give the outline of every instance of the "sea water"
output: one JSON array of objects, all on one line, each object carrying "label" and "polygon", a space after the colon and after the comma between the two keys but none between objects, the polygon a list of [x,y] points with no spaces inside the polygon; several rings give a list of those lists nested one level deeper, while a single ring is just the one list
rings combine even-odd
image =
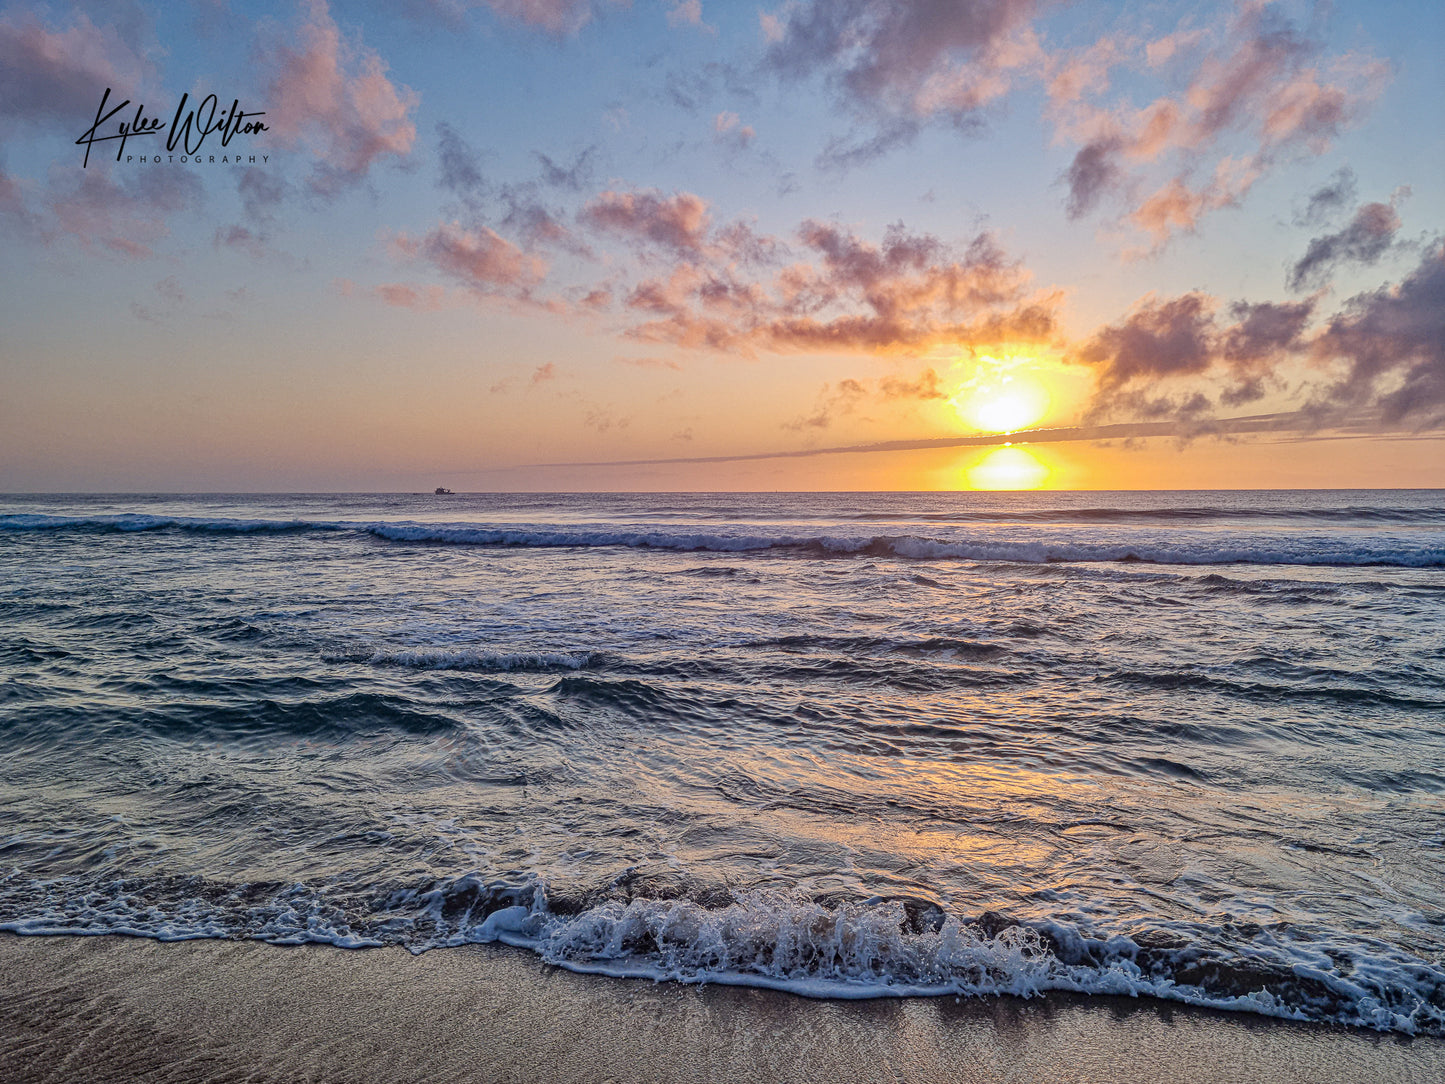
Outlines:
[{"label": "sea water", "polygon": [[1011,494],[38,496],[0,498],[0,928],[27,934],[122,933],[168,939],[216,937],[429,949],[503,939],[564,967],[617,975],[761,985],[825,997],[1119,992],[1406,1033],[1445,1034],[1445,492]]}]

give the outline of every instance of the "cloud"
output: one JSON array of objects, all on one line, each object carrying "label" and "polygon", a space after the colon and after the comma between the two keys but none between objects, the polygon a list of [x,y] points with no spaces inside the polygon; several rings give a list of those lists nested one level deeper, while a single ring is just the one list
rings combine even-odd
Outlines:
[{"label": "cloud", "polygon": [[590,251],[575,236],[561,218],[558,212],[548,207],[535,197],[528,186],[505,186],[502,192],[507,212],[500,223],[523,240],[529,248],[547,245],[565,248],[582,255],[590,255]]},{"label": "cloud", "polygon": [[[1211,49],[1200,45],[1203,36],[1194,31],[1149,43],[1144,50],[1151,67],[1179,67],[1190,61],[1182,93],[1162,96],[1139,108],[1124,100],[1105,107],[1090,101],[1107,86],[1109,69],[1126,61],[1132,50],[1109,38],[1067,59],[1054,58],[1055,74],[1050,89],[1057,136],[1080,145],[1061,179],[1067,187],[1066,210],[1072,219],[1091,214],[1109,197],[1131,204],[1123,218],[1152,237],[1155,251],[1177,233],[1192,231],[1206,213],[1237,204],[1255,182],[1279,162],[1304,153],[1319,154],[1370,106],[1381,90],[1388,70],[1382,63],[1354,54],[1324,59],[1321,45],[1266,2],[1241,6]],[[1165,182],[1150,178],[1162,167],[1173,175]]]},{"label": "cloud", "polygon": [[276,172],[256,167],[250,167],[242,171],[237,183],[237,188],[247,220],[267,227],[271,223],[274,210],[284,201],[288,188],[286,183]]},{"label": "cloud", "polygon": [[690,192],[665,196],[656,190],[622,192],[608,190],[589,202],[580,212],[579,219],[588,226],[626,239],[662,248],[676,255],[690,256],[699,255],[710,224],[706,202]]},{"label": "cloud", "polygon": [[1232,322],[1220,325],[1217,300],[1198,291],[1167,299],[1147,296],[1122,320],[1100,329],[1073,350],[1073,359],[1095,368],[1097,388],[1089,416],[1112,414],[1156,419],[1165,415],[1194,420],[1208,414],[1215,405],[1201,392],[1186,386],[1180,395],[1170,394],[1170,381],[1203,376],[1225,384],[1217,393],[1219,406],[1236,407],[1262,398],[1270,385],[1277,384],[1280,367],[1307,349],[1306,328],[1314,313],[1314,300],[1290,303],[1236,302],[1227,309]]},{"label": "cloud", "polygon": [[272,75],[267,94],[271,136],[283,146],[308,146],[317,158],[306,184],[314,194],[330,198],[364,181],[373,166],[386,159],[403,159],[410,153],[417,133],[412,117],[420,99],[411,89],[391,83],[383,60],[359,41],[345,42],[324,0],[309,0],[304,4],[305,18],[293,37],[295,46],[286,41],[274,42],[267,53]]},{"label": "cloud", "polygon": [[217,248],[234,248],[258,259],[267,255],[266,239],[255,231],[239,225],[217,228],[212,239],[213,246]]},{"label": "cloud", "polygon": [[[75,139],[94,120],[104,90],[111,89],[107,110],[141,94],[155,74],[142,42],[144,20],[127,20],[128,11],[119,8],[106,11],[112,23],[98,26],[84,11],[72,10],[68,25],[50,27],[35,12],[13,9],[0,15],[0,142],[15,136],[20,129],[33,127],[45,135],[63,134]],[[167,234],[166,213],[192,206],[199,198],[199,184],[142,176],[119,183],[106,171],[116,157],[106,153],[111,144],[100,144],[90,159],[90,168],[82,172],[79,152],[73,162],[78,177],[54,167],[43,184],[0,170],[0,210],[8,226],[44,243],[69,234],[88,246],[133,257],[150,256],[153,245]]]},{"label": "cloud", "polygon": [[688,112],[696,112],[725,95],[731,99],[757,103],[759,99],[754,76],[727,62],[710,61],[705,63],[669,71],[664,79],[663,90],[674,104]]},{"label": "cloud", "polygon": [[1047,91],[1050,102],[1056,107],[1069,105],[1084,100],[1086,96],[1107,90],[1110,69],[1122,62],[1126,53],[1134,50],[1137,43],[1105,36],[1086,48],[1069,53],[1060,53],[1047,58]]},{"label": "cloud", "polygon": [[1120,323],[1100,329],[1078,352],[1078,359],[1096,367],[1100,387],[1108,392],[1139,381],[1204,372],[1213,362],[1214,300],[1200,293],[1194,292],[1162,302],[1149,297]]},{"label": "cloud", "polygon": [[910,381],[894,376],[883,377],[879,384],[880,393],[884,399],[897,399],[944,400],[950,396],[940,386],[940,379],[935,369],[929,368],[921,373],[917,379]]},{"label": "cloud", "polygon": [[1229,308],[1235,323],[1222,331],[1215,340],[1214,348],[1232,372],[1232,383],[1219,393],[1219,405],[1232,408],[1263,398],[1269,385],[1279,385],[1275,370],[1282,360],[1292,357],[1303,348],[1304,333],[1315,311],[1315,301],[1307,300],[1293,303],[1251,302],[1237,301]]},{"label": "cloud", "polygon": [[408,284],[383,284],[374,288],[372,295],[384,303],[396,307],[412,309],[418,311],[437,311],[447,306],[449,301],[446,290],[438,286],[418,287]]},{"label": "cloud", "polygon": [[[1438,241],[1428,247],[1419,264],[1397,284],[1356,296],[1313,333],[1308,329],[1318,306],[1317,297],[1297,302],[1237,302],[1228,308],[1230,323],[1220,322],[1218,300],[1196,292],[1165,300],[1147,296],[1125,319],[1101,329],[1071,351],[1072,360],[1095,367],[1098,388],[1089,417],[1112,414],[1148,419],[1167,416],[1204,423],[1215,406],[1233,407],[1262,398],[1268,385],[1307,399],[1306,411],[1320,424],[1346,410],[1386,427],[1408,424],[1420,429],[1445,426],[1445,244]],[[1291,386],[1285,381],[1294,360],[1309,358],[1324,377]],[[1202,378],[1214,381],[1215,402],[1197,387]]]},{"label": "cloud", "polygon": [[175,276],[168,276],[154,284],[155,293],[161,298],[161,306],[157,309],[137,301],[131,301],[130,310],[135,318],[160,325],[164,325],[186,300],[186,293]]},{"label": "cloud", "polygon": [[1325,282],[1334,268],[1344,263],[1374,264],[1392,248],[1401,223],[1392,200],[1392,204],[1370,203],[1360,206],[1351,222],[1338,232],[1314,238],[1309,244],[1304,256],[1291,268],[1287,281],[1290,288],[1297,291]]},{"label": "cloud", "polygon": [[751,126],[742,124],[738,115],[733,112],[726,111],[718,113],[714,120],[714,134],[717,141],[738,150],[746,149],[756,136],[755,130]]},{"label": "cloud", "polygon": [[[1320,433],[1319,417],[1312,411],[1293,411],[1217,419],[1202,424],[1177,420],[1132,422],[1029,430],[1022,433],[992,434],[897,440],[798,449],[794,448],[742,454],[603,461],[526,464],[530,467],[602,467],[741,462],[775,459],[809,458],[823,455],[887,453],[962,447],[986,447],[1025,442],[1035,444],[1208,435],[1220,436],[1279,433],[1305,434],[1304,439],[1330,439],[1330,434]],[[1346,432],[1373,432],[1370,427],[1356,423],[1343,426]]]},{"label": "cloud", "polygon": [[1008,90],[1012,73],[1035,62],[1042,55],[1029,25],[1038,5],[1028,0],[829,0],[805,4],[790,4],[761,22],[769,44],[766,62],[783,77],[802,78],[822,71],[858,112],[920,119],[940,115],[961,123]]},{"label": "cloud", "polygon": [[614,359],[617,363],[644,369],[668,369],[674,371],[682,371],[682,366],[674,360],[663,358],[643,356],[619,356]]},{"label": "cloud", "polygon": [[702,6],[700,0],[675,0],[674,6],[667,11],[665,16],[669,25],[675,28],[690,26],[712,34],[716,34],[716,28],[707,24],[702,21]]},{"label": "cloud", "polygon": [[558,35],[575,33],[590,21],[593,15],[591,0],[485,0],[486,5],[500,16],[543,29]]},{"label": "cloud", "polygon": [[533,152],[542,167],[538,180],[495,185],[482,174],[480,155],[447,124],[441,122],[438,126],[439,187],[453,194],[465,209],[472,225],[482,225],[491,222],[518,239],[527,247],[552,246],[585,256],[592,255],[564,221],[565,213],[545,203],[540,194],[545,187],[575,192],[581,188],[592,172],[595,147],[586,147],[575,156],[570,164],[562,165],[540,152]]},{"label": "cloud", "polygon": [[596,154],[596,145],[591,145],[577,153],[570,164],[565,166],[559,165],[546,155],[540,152],[533,152],[542,166],[541,182],[548,186],[574,192],[580,191],[589,183],[594,169]]},{"label": "cloud", "polygon": [[587,410],[584,419],[584,424],[600,433],[605,433],[614,427],[620,430],[628,428],[630,421],[629,417],[616,415],[611,407],[598,407]]},{"label": "cloud", "polygon": [[880,245],[865,241],[839,225],[809,220],[801,225],[795,236],[808,258],[786,262],[790,249],[774,239],[757,239],[770,258],[767,264],[745,274],[727,247],[698,239],[692,250],[700,259],[675,266],[667,276],[642,280],[625,299],[628,310],[642,319],[625,330],[630,337],[694,348],[752,351],[915,352],[940,344],[1040,341],[1053,334],[1058,297],[1024,298],[1028,275],[1018,263],[1008,260],[989,235],[981,234],[961,250],[929,235],[911,233],[901,224],[888,228]]},{"label": "cloud", "polygon": [[[98,249],[132,258],[150,258],[155,245],[169,234],[169,217],[197,207],[203,199],[203,184],[193,171],[160,168],[125,171],[106,163],[83,170],[59,165],[51,169],[51,185],[44,197],[57,231],[75,238],[87,248]],[[70,183],[60,182],[63,174]]]},{"label": "cloud", "polygon": [[1299,349],[1305,329],[1314,312],[1316,302],[1309,300],[1295,303],[1251,302],[1235,302],[1229,309],[1236,322],[1222,331],[1217,340],[1217,350],[1222,357],[1237,368],[1247,367]]},{"label": "cloud", "polygon": [[1065,211],[1071,220],[1081,218],[1093,210],[1103,195],[1119,186],[1124,176],[1118,160],[1124,143],[1119,136],[1109,136],[1091,141],[1078,151],[1064,176],[1069,190]]},{"label": "cloud", "polygon": [[[792,242],[759,232],[745,219],[715,225],[709,204],[693,193],[621,189],[605,191],[584,203],[575,218],[582,239],[624,242],[634,261],[606,258],[607,278],[542,287],[549,265],[509,238],[525,238],[529,226],[511,213],[494,228],[451,222],[420,240],[403,236],[392,246],[403,258],[425,261],[480,295],[527,301],[589,319],[607,311],[621,317],[620,333],[635,340],[698,349],[777,352],[820,351],[914,352],[943,343],[1042,342],[1054,333],[1059,295],[1025,296],[1029,275],[1017,261],[1009,260],[987,233],[960,247],[895,224],[878,244],[866,241],[842,226],[810,220],[801,224]],[[588,262],[604,259],[576,238],[564,242]]]},{"label": "cloud", "polygon": [[574,34],[590,21],[594,14],[592,0],[403,0],[400,6],[402,13],[416,19],[438,23],[450,29],[459,30],[465,27],[469,12],[484,7],[503,20],[541,29],[559,37]]},{"label": "cloud", "polygon": [[8,216],[14,221],[23,226],[31,226],[31,216],[26,206],[24,195],[20,185],[13,176],[0,169],[0,212]]},{"label": "cloud", "polygon": [[562,212],[546,204],[539,193],[545,187],[573,190],[580,188],[590,174],[596,148],[588,147],[578,153],[569,165],[560,165],[545,154],[533,152],[543,168],[539,180],[497,185],[487,179],[482,172],[480,155],[452,128],[444,122],[438,125],[438,186],[454,195],[465,210],[468,224],[478,226],[491,222],[521,241],[526,247],[553,246],[586,256],[592,254],[566,224]]},{"label": "cloud", "polygon": [[1130,249],[1128,255],[1157,254],[1176,232],[1193,233],[1206,213],[1226,207],[1238,205],[1263,172],[1258,158],[1244,160],[1226,158],[1219,161],[1212,180],[1193,188],[1185,175],[1177,176],[1147,198],[1126,219],[1151,237],[1153,244],[1150,250]]},{"label": "cloud", "polygon": [[861,382],[852,378],[846,378],[838,382],[836,387],[826,383],[820,391],[813,413],[780,424],[782,428],[798,431],[829,428],[838,414],[851,414],[859,402],[867,397],[868,391]]},{"label": "cloud", "polygon": [[1335,401],[1351,403],[1369,402],[1372,396],[1387,423],[1413,420],[1424,427],[1445,424],[1445,246],[1437,242],[1425,252],[1419,265],[1397,285],[1354,297],[1343,312],[1333,318],[1312,345],[1318,359],[1340,361],[1348,367],[1345,375],[1331,391]]},{"label": "cloud", "polygon": [[910,143],[928,121],[942,120],[965,132],[980,129],[987,111],[1003,100],[1020,76],[1040,68],[1044,55],[1030,23],[1040,5],[1033,0],[815,0],[811,3],[791,2],[759,19],[766,43],[765,64],[782,79],[797,80],[821,74],[847,110],[866,127],[829,140],[816,161],[821,169],[845,170],[876,159]]},{"label": "cloud", "polygon": [[547,266],[540,258],[530,255],[488,228],[468,229],[454,222],[440,226],[418,239],[402,233],[392,240],[392,250],[407,260],[423,262],[455,280],[476,296],[530,301],[532,289],[545,277]]},{"label": "cloud", "polygon": [[0,17],[0,126],[8,127],[15,121],[79,123],[72,139],[93,119],[103,90],[112,88],[112,106],[138,93],[153,69],[114,27],[98,27],[83,13],[75,13],[68,28],[51,30],[29,11],[10,11]]},{"label": "cloud", "polygon": [[1331,219],[1343,208],[1354,202],[1356,191],[1356,179],[1353,171],[1343,167],[1335,173],[1327,183],[1309,195],[1305,209],[1294,216],[1294,224],[1300,226],[1318,226]]},{"label": "cloud", "polygon": [[856,378],[843,378],[835,384],[824,384],[811,413],[781,424],[783,428],[798,431],[829,428],[840,416],[853,414],[858,407],[868,402],[894,402],[910,400],[946,400],[950,395],[941,388],[938,373],[930,366],[912,380],[890,374],[875,382]]},{"label": "cloud", "polygon": [[185,301],[186,297],[185,291],[176,277],[172,275],[165,278],[154,284],[154,288],[158,295],[168,302],[177,305]]},{"label": "cloud", "polygon": [[475,212],[479,212],[482,203],[491,193],[492,187],[483,175],[478,155],[451,126],[444,122],[437,124],[438,139],[439,187],[449,192]]}]

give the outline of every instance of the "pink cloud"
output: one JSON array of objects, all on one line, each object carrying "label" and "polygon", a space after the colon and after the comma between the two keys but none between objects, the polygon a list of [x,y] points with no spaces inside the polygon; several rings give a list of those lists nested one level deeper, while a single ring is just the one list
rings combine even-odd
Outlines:
[{"label": "pink cloud", "polygon": [[613,359],[616,363],[644,369],[666,369],[674,371],[682,371],[682,366],[674,360],[654,357],[632,357],[620,356]]},{"label": "pink cloud", "polygon": [[704,23],[702,17],[702,6],[700,0],[676,0],[673,7],[666,12],[666,19],[669,25],[675,27],[691,26],[712,33],[716,32],[714,28]]},{"label": "pink cloud", "polygon": [[755,137],[756,133],[752,126],[743,124],[736,112],[724,111],[715,116],[713,125],[715,138],[720,142],[732,146],[737,149],[744,149],[749,146]]},{"label": "pink cloud", "polygon": [[[1123,102],[1106,107],[1088,101],[1106,88],[1108,69],[1126,61],[1128,53],[1110,38],[1058,64],[1051,95],[1058,136],[1081,144],[1066,174],[1069,217],[1083,217],[1111,196],[1131,204],[1123,219],[1151,236],[1156,251],[1178,232],[1193,230],[1205,214],[1237,203],[1254,183],[1278,162],[1298,153],[1322,153],[1343,128],[1360,117],[1382,88],[1386,68],[1371,59],[1348,55],[1332,59],[1325,80],[1318,62],[1321,47],[1266,3],[1246,4],[1225,28],[1214,48],[1192,55],[1204,37],[1199,31],[1179,32],[1145,47],[1149,67],[1194,63],[1182,94],[1160,97],[1138,110]],[[1175,174],[1171,181],[1150,183],[1150,164],[1163,163]],[[1201,182],[1194,174],[1212,170],[1213,178]]]},{"label": "pink cloud", "polygon": [[879,383],[879,393],[885,399],[906,399],[939,400],[948,398],[948,393],[942,389],[939,376],[933,368],[926,368],[916,379],[911,381],[895,376],[884,377]]},{"label": "pink cloud", "polygon": [[96,26],[85,14],[76,12],[70,27],[52,31],[31,12],[12,11],[0,17],[0,125],[19,120],[62,120],[79,124],[76,135],[93,119],[103,89],[113,88],[112,105],[135,95],[151,72],[150,66],[113,28]]},{"label": "pink cloud", "polygon": [[395,307],[408,308],[419,311],[437,311],[447,306],[448,298],[445,289],[439,286],[418,287],[410,284],[394,283],[378,285],[372,294],[384,303]]},{"label": "pink cloud", "polygon": [[268,91],[268,116],[273,136],[282,146],[308,146],[317,158],[308,182],[312,192],[330,197],[364,180],[373,165],[388,158],[401,159],[410,153],[417,133],[411,116],[420,99],[407,87],[398,87],[387,78],[387,67],[378,55],[361,44],[344,41],[323,0],[307,0],[305,19],[295,36],[296,46],[279,42],[274,48],[274,72]]},{"label": "pink cloud", "polygon": [[1104,37],[1085,49],[1069,54],[1061,54],[1050,58],[1047,90],[1050,101],[1056,107],[1070,105],[1080,101],[1090,94],[1099,93],[1107,89],[1110,69],[1121,62],[1130,43],[1110,37]]},{"label": "pink cloud", "polygon": [[654,189],[628,192],[606,191],[587,204],[578,216],[585,225],[628,239],[657,245],[680,254],[699,255],[710,224],[706,201],[690,193],[680,193],[666,197]]},{"label": "pink cloud", "polygon": [[418,240],[402,233],[392,241],[393,250],[405,259],[425,262],[457,281],[478,296],[508,298],[519,300],[529,299],[532,290],[547,274],[547,264],[540,258],[530,255],[488,228],[467,229],[455,222],[437,227]]},{"label": "pink cloud", "polygon": [[1027,272],[1007,258],[985,234],[960,251],[929,235],[911,234],[900,226],[889,229],[880,245],[869,242],[836,225],[807,221],[796,236],[812,258],[778,265],[786,248],[772,240],[773,270],[747,274],[717,245],[700,245],[701,262],[676,265],[668,275],[644,280],[627,296],[627,309],[643,319],[625,329],[628,337],[692,348],[744,351],[916,352],[936,345],[1046,339],[1053,331],[1057,298],[1025,299]]},{"label": "pink cloud", "polygon": [[[1193,232],[1204,215],[1211,211],[1238,204],[1262,174],[1263,168],[1258,158],[1245,161],[1227,158],[1218,163],[1214,177],[1208,183],[1192,188],[1183,177],[1176,177],[1144,200],[1128,217],[1128,221],[1153,238],[1153,252],[1157,252],[1177,232]],[[1132,254],[1145,255],[1151,250],[1133,250]]]},{"label": "pink cloud", "polygon": [[1043,56],[1029,24],[1039,5],[1032,0],[897,0],[888,4],[867,0],[832,0],[826,3],[787,6],[761,21],[765,36],[771,41],[768,62],[785,76],[800,77],[820,71],[830,76],[849,100],[858,107],[920,117],[946,113],[960,119],[1008,90],[1010,73],[1036,63]]}]

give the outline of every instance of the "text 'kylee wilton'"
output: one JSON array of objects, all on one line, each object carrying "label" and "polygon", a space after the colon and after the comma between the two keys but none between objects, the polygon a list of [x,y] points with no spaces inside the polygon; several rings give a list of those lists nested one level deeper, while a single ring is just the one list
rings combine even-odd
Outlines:
[{"label": "text 'kylee wilton'", "polygon": [[[199,152],[208,136],[216,132],[223,147],[227,147],[236,135],[252,135],[270,130],[265,123],[251,118],[265,116],[264,111],[246,113],[236,98],[229,109],[220,109],[217,96],[212,94],[203,99],[198,107],[186,110],[189,94],[183,94],[167,130],[160,117],[146,117],[144,104],[138,104],[129,119],[117,120],[114,134],[100,134],[101,129],[132,104],[128,98],[107,111],[111,90],[108,86],[104,92],[92,126],[75,141],[86,148],[82,166],[86,168],[93,143],[118,140],[116,162],[122,160],[128,139],[159,135],[166,130],[166,152],[182,151],[181,158],[201,159]],[[149,158],[158,163],[161,156],[155,155]],[[139,156],[142,162],[147,162],[147,156]],[[137,156],[125,156],[128,162]],[[214,161],[216,156],[210,155],[207,160]],[[232,155],[238,163],[241,156]]]}]

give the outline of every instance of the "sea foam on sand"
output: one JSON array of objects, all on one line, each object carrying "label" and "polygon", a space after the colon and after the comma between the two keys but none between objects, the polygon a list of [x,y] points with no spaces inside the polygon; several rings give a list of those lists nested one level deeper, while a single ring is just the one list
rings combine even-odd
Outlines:
[{"label": "sea foam on sand", "polygon": [[348,951],[317,945],[284,948],[254,942],[198,941],[170,944],[120,937],[28,938],[0,934],[0,1078],[19,1084],[72,1080],[247,1081],[343,1080],[356,1083],[410,1081],[846,1081],[975,1082],[1009,1080],[1168,1084],[1219,1081],[1316,1082],[1445,1080],[1445,1042],[1282,1022],[1122,998],[954,999],[819,1001],[758,989],[613,980],[561,971],[513,949],[471,946],[414,956],[399,948]]}]

